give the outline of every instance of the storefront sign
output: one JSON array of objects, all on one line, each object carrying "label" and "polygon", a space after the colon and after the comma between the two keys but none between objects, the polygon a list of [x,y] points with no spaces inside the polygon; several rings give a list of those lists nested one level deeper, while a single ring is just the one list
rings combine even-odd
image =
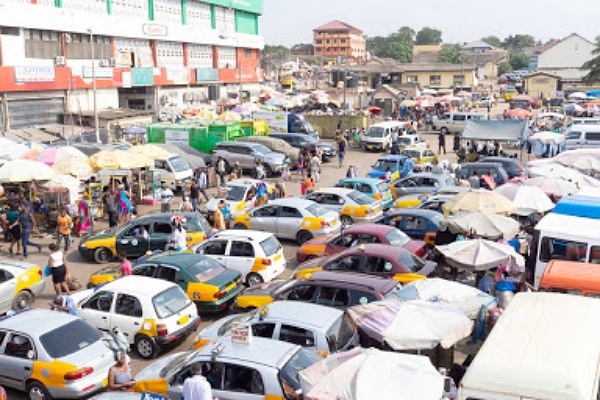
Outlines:
[{"label": "storefront sign", "polygon": [[218,81],[219,79],[219,70],[214,68],[197,68],[196,71],[196,81],[199,82],[203,82]]},{"label": "storefront sign", "polygon": [[166,69],[167,75],[167,79],[175,83],[189,83],[190,74],[188,68],[176,67],[167,67]]},{"label": "storefront sign", "polygon": [[[102,68],[96,68],[94,72],[95,72],[95,75],[96,79],[112,79],[113,77],[113,70],[114,69],[110,68],[100,67]],[[83,78],[92,79],[94,75],[91,67],[89,68],[85,67],[87,68],[83,68]]]},{"label": "storefront sign", "polygon": [[184,130],[165,130],[165,144],[184,145],[189,145],[189,132]]},{"label": "storefront sign", "polygon": [[168,30],[167,26],[163,25],[153,24],[143,24],[142,29],[144,34],[150,36],[156,36],[163,37],[168,35]]},{"label": "storefront sign", "polygon": [[263,0],[204,0],[205,3],[207,3],[229,8],[245,11],[257,14],[262,14],[263,10]]},{"label": "storefront sign", "polygon": [[14,66],[14,72],[16,84],[17,83],[44,82],[55,82],[55,71],[53,66]]},{"label": "storefront sign", "polygon": [[154,73],[153,68],[131,68],[132,82],[132,86],[154,86]]}]

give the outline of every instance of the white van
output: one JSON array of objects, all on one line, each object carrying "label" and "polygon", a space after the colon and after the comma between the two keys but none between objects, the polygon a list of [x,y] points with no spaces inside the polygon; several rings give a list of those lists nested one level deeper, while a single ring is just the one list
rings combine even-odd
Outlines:
[{"label": "white van", "polygon": [[600,147],[600,124],[583,124],[581,125],[571,125],[565,132],[565,144],[567,150],[581,148],[596,148]]},{"label": "white van", "polygon": [[598,383],[600,375],[600,343],[597,336],[600,329],[600,303],[597,299],[558,293],[519,293],[513,299],[494,327],[465,374],[459,386],[457,400],[548,400],[577,399],[596,400],[598,396]]},{"label": "white van", "polygon": [[172,155],[168,157],[155,160],[155,169],[159,169],[161,176],[161,182],[166,184],[170,189],[175,190],[182,189],[188,180],[189,182],[193,177],[193,171],[188,162],[179,155]]},{"label": "white van", "polygon": [[600,118],[589,118],[579,117],[576,117],[569,119],[561,129],[561,133],[563,133],[567,134],[571,129],[574,125],[583,125],[590,126],[588,125],[596,126],[600,126]]},{"label": "white van", "polygon": [[370,126],[368,130],[363,135],[361,139],[363,147],[367,150],[382,150],[386,151],[392,148],[392,133],[402,131],[406,123],[399,121],[385,121],[387,122],[378,123]]},{"label": "white van", "polygon": [[449,133],[459,133],[463,131],[467,123],[467,121],[472,120],[476,121],[489,119],[487,113],[453,112],[443,114],[440,118],[434,116],[433,121],[433,130],[440,131],[446,134]]}]

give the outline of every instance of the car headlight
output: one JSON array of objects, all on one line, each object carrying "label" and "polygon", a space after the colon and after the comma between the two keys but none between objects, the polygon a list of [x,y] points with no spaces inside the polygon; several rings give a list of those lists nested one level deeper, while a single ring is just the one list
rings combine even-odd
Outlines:
[{"label": "car headlight", "polygon": [[87,248],[87,245],[84,243],[80,243],[80,248]]}]

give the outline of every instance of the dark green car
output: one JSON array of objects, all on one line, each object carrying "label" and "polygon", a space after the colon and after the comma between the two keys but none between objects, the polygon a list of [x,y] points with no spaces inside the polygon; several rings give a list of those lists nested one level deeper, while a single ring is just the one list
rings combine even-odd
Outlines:
[{"label": "dark green car", "polygon": [[182,252],[165,252],[146,259],[133,268],[133,274],[163,279],[178,284],[196,304],[199,312],[216,312],[224,310],[233,303],[236,297],[244,288],[241,275],[238,271],[228,269],[212,259],[201,254]]}]

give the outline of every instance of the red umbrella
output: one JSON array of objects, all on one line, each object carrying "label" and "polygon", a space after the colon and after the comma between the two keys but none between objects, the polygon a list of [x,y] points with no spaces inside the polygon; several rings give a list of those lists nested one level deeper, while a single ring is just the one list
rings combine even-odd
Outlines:
[{"label": "red umbrella", "polygon": [[371,106],[366,109],[366,110],[372,114],[377,115],[379,115],[381,113],[382,109],[378,107],[372,106]]},{"label": "red umbrella", "polygon": [[526,110],[517,108],[517,109],[508,110],[507,115],[510,117],[520,119],[527,119],[531,117],[531,112]]}]

